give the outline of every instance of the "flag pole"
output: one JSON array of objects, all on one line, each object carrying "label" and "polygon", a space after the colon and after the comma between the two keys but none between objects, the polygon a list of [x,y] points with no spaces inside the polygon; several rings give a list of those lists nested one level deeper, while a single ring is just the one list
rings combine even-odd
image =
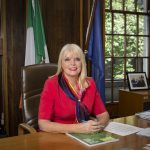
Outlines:
[{"label": "flag pole", "polygon": [[86,55],[88,47],[90,38],[90,36],[92,29],[93,22],[95,14],[97,0],[93,0],[92,8],[91,11],[91,15],[90,16],[88,25],[87,30],[85,42],[85,48],[84,52]]}]

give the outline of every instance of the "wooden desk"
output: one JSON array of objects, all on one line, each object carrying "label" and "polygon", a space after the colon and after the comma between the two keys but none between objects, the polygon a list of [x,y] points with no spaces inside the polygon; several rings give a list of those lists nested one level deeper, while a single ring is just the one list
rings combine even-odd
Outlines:
[{"label": "wooden desk", "polygon": [[[142,137],[144,136],[139,136],[135,134],[128,136],[124,137],[120,137],[120,140],[116,142],[109,143],[90,148],[75,140],[71,138],[64,134],[59,134],[53,133],[55,134],[49,133],[39,132],[39,133],[24,135],[13,137],[6,138],[0,139],[0,150],[61,150],[85,150],[89,149],[98,150],[119,150],[124,147],[129,147],[133,149],[134,150],[142,150],[143,146],[147,143],[150,143],[150,138]],[[127,124],[136,125],[141,127],[145,127],[150,125],[150,121],[145,121],[133,116],[129,117],[126,117],[115,119],[112,121],[127,123]]]},{"label": "wooden desk", "polygon": [[122,89],[120,90],[119,91],[119,116],[121,117],[130,116],[128,115],[133,115],[138,112],[142,112],[142,111],[150,109],[150,90],[134,91],[129,91],[128,89],[124,90],[126,89]]}]

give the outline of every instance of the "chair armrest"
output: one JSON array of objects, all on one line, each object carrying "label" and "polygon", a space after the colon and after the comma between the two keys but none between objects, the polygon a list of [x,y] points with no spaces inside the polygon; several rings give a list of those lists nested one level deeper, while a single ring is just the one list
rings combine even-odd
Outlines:
[{"label": "chair armrest", "polygon": [[25,123],[21,123],[20,125],[19,123],[18,130],[18,135],[22,135],[26,133],[28,133],[32,134],[37,132],[34,128],[29,125]]}]

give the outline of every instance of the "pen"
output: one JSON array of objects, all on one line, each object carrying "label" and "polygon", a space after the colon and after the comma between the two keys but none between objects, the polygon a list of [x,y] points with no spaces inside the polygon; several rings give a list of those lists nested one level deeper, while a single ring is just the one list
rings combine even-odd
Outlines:
[{"label": "pen", "polygon": [[[101,128],[105,128],[105,126],[104,125],[100,125]],[[88,121],[82,121],[82,123],[86,123]]]},{"label": "pen", "polygon": [[104,125],[100,125],[101,128],[105,128],[105,126]]}]

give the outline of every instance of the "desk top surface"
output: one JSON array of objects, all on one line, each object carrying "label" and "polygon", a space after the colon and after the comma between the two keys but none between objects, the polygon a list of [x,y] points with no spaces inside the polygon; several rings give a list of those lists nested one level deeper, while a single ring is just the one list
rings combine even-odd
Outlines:
[{"label": "desk top surface", "polygon": [[120,91],[133,93],[146,96],[150,96],[150,90],[135,90],[131,91],[128,89],[120,89]]},{"label": "desk top surface", "polygon": [[[34,134],[29,134],[18,136],[0,139],[0,150],[61,150],[84,150],[88,149],[99,150],[120,150],[125,147],[128,147],[133,149],[134,150],[142,150],[145,144],[150,144],[150,138],[145,137],[134,134],[128,136],[122,137],[120,135],[119,140],[120,141],[104,144],[97,146],[92,147],[88,147],[77,141],[71,138],[64,134],[48,133],[43,132],[39,132]],[[114,119],[113,121],[125,123],[132,125],[135,125],[141,127],[150,127],[150,121],[145,121],[147,120],[140,119],[134,116],[128,116],[130,117],[125,117]]]}]

